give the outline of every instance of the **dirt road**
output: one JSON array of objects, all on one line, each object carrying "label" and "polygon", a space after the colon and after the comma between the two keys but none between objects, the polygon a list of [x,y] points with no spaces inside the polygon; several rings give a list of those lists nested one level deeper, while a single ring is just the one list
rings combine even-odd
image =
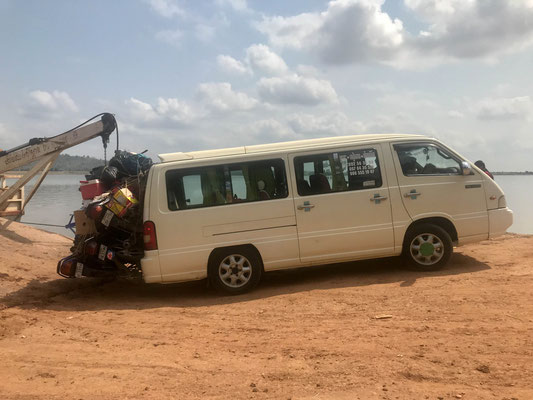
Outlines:
[{"label": "dirt road", "polygon": [[400,270],[398,260],[377,260],[269,274],[254,293],[237,297],[220,297],[205,288],[203,283],[161,286],[127,281],[65,280],[55,275],[55,264],[61,256],[68,254],[69,241],[65,238],[1,220],[0,247],[0,399],[8,399],[427,399],[533,399],[533,237],[513,235],[457,249],[447,270],[427,274]]}]

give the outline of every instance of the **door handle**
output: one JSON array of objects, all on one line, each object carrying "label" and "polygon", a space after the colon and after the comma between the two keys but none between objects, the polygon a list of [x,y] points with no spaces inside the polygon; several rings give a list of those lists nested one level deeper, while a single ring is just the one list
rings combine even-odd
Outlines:
[{"label": "door handle", "polygon": [[409,192],[405,193],[404,196],[406,198],[416,199],[416,197],[421,195],[421,193],[419,193],[414,189]]},{"label": "door handle", "polygon": [[312,204],[305,204],[304,202],[304,205],[298,205],[297,208],[298,210],[302,210],[309,211],[310,209],[316,207]]},{"label": "door handle", "polygon": [[381,196],[380,194],[375,194],[374,197],[370,198],[370,201],[374,201],[376,203],[374,204],[379,204],[381,200],[385,200],[389,197],[385,196]]}]

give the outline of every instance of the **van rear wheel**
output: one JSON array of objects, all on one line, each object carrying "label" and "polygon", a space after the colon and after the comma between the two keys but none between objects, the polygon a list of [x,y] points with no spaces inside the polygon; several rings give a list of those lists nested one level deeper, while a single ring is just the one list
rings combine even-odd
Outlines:
[{"label": "van rear wheel", "polygon": [[452,241],[449,234],[442,228],[437,225],[427,223],[416,226],[407,233],[404,243],[403,256],[409,267],[418,270],[428,271],[441,269],[450,259],[453,249]]},{"label": "van rear wheel", "polygon": [[208,269],[208,274],[210,282],[216,290],[222,293],[234,295],[244,293],[252,289],[258,284],[261,277],[262,269],[261,261],[259,255],[254,251],[245,247],[239,248],[230,248],[218,250],[211,259]]}]

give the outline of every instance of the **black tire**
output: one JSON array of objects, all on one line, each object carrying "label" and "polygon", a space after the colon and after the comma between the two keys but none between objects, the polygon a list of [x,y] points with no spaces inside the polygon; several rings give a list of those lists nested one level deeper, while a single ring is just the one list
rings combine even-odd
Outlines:
[{"label": "black tire", "polygon": [[405,260],[408,267],[415,270],[428,271],[439,270],[447,264],[451,256],[453,249],[452,241],[450,235],[440,226],[428,223],[421,223],[408,230],[405,237],[402,256]]},{"label": "black tire", "polygon": [[261,278],[262,272],[262,262],[258,252],[248,247],[230,247],[222,249],[216,250],[210,260],[208,267],[208,277],[211,284],[218,292],[230,295],[236,295],[248,292],[257,286]]}]

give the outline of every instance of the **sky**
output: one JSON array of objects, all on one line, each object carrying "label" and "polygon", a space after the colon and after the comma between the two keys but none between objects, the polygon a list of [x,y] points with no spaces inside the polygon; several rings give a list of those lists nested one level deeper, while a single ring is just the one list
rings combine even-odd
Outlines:
[{"label": "sky", "polygon": [[[10,149],[32,138],[56,135],[101,112],[115,113],[119,126],[121,148],[135,152],[147,151],[156,160],[159,153],[209,149],[321,137],[373,133],[412,133],[436,137],[472,161],[483,159],[490,170],[533,170],[533,0],[202,0],[82,0],[0,0],[0,148]],[[104,157],[101,142],[96,139],[66,151],[70,154]]]}]

